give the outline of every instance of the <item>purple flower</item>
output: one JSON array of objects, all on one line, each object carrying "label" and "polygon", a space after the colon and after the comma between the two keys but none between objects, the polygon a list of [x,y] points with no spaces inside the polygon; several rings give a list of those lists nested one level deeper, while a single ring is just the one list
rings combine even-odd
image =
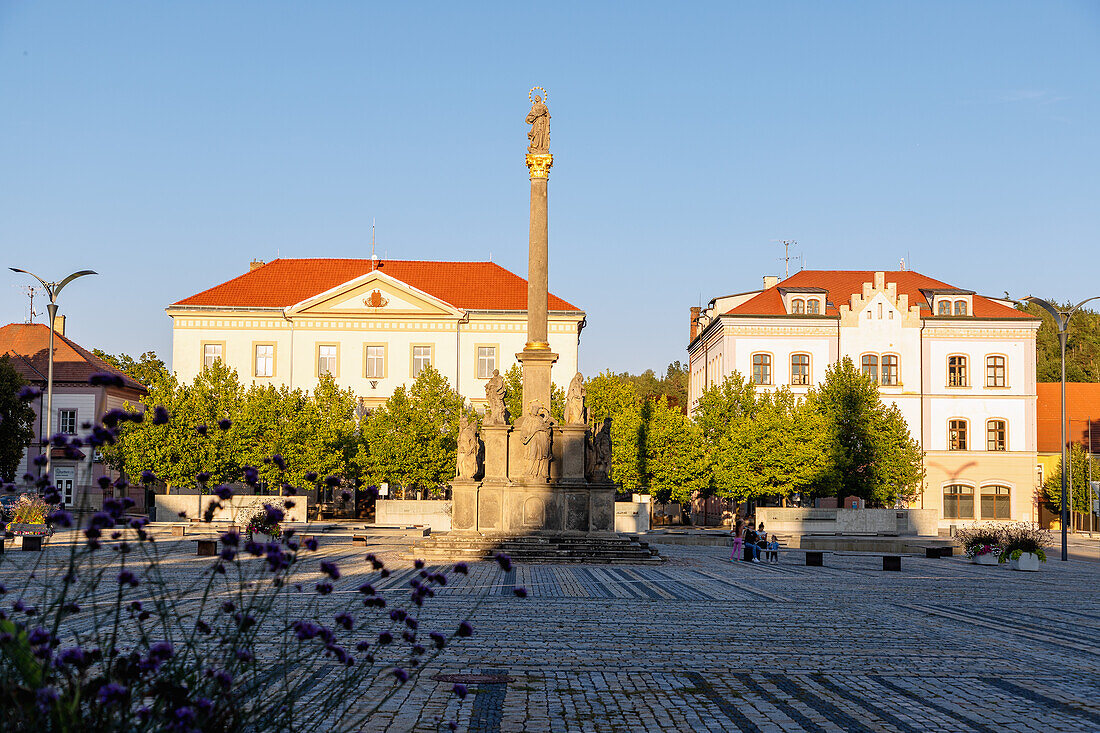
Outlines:
[{"label": "purple flower", "polygon": [[249,650],[245,649],[236,649],[235,654],[237,660],[243,663],[249,663],[254,661],[254,656]]},{"label": "purple flower", "polygon": [[310,471],[305,474],[305,479],[310,482],[314,482],[317,480],[318,474],[315,472]]},{"label": "purple flower", "polygon": [[316,591],[321,595],[327,595],[333,592],[333,587],[331,583],[325,582],[321,582],[315,585]]},{"label": "purple flower", "polygon": [[391,633],[387,631],[381,631],[378,636],[378,643],[381,645],[387,645],[393,642],[393,637]]},{"label": "purple flower", "polygon": [[76,647],[73,647],[62,650],[57,656],[58,662],[62,664],[78,667],[82,666],[88,662],[87,657],[83,649]]},{"label": "purple flower", "polygon": [[234,603],[228,600],[227,600],[220,603],[221,610],[225,613],[232,613],[236,608]]},{"label": "purple flower", "polygon": [[320,566],[321,572],[327,575],[334,580],[339,579],[340,577],[340,572],[336,564],[328,561],[321,561]]},{"label": "purple flower", "polygon": [[268,504],[264,504],[263,506],[266,516],[266,521],[271,524],[276,524],[282,522],[285,517],[285,512],[281,508]]},{"label": "purple flower", "polygon": [[407,671],[397,666],[392,672],[393,676],[401,683],[408,681],[409,675]]},{"label": "purple flower", "polygon": [[284,458],[280,454],[276,454],[271,457],[272,462],[282,471],[286,471],[286,463]]},{"label": "purple flower", "polygon": [[117,581],[121,585],[129,585],[132,587],[136,587],[140,582],[132,572],[128,570],[123,570],[118,575]]},{"label": "purple flower", "polygon": [[211,628],[208,623],[200,619],[196,623],[196,628],[200,633],[207,634],[211,632]]},{"label": "purple flower", "polygon": [[354,619],[350,614],[343,612],[335,615],[335,622],[347,630],[351,630],[354,624]]},{"label": "purple flower", "polygon": [[403,621],[407,617],[407,613],[402,609],[393,609],[389,615],[392,621]]},{"label": "purple flower", "polygon": [[508,571],[512,569],[512,565],[510,557],[503,553],[498,553],[493,556],[503,571]]},{"label": "purple flower", "polygon": [[298,620],[292,626],[298,639],[302,641],[308,640],[314,638],[320,634],[321,630],[320,626],[312,622],[304,620]]},{"label": "purple flower", "polygon": [[454,565],[454,572],[465,575],[468,574],[468,567],[466,563],[461,562]]},{"label": "purple flower", "polygon": [[73,515],[64,509],[59,509],[50,513],[47,517],[47,522],[56,526],[64,527],[68,528],[73,526]]},{"label": "purple flower", "polygon": [[157,405],[154,410],[153,425],[160,425],[167,424],[169,420],[169,414],[165,407],[161,405]]},{"label": "purple flower", "polygon": [[42,646],[48,644],[51,640],[51,635],[44,627],[37,627],[28,632],[28,643],[32,646]]},{"label": "purple flower", "polygon": [[157,479],[155,475],[151,470],[146,469],[141,472],[141,479],[140,479],[143,484],[148,484],[153,482]]},{"label": "purple flower", "polygon": [[199,483],[204,484],[210,480],[211,476],[210,472],[200,472],[196,475],[196,479]]},{"label": "purple flower", "polygon": [[457,682],[452,689],[454,694],[461,699],[465,699],[468,693],[467,687],[463,684]]},{"label": "purple flower", "polygon": [[317,550],[318,544],[316,539],[310,537],[304,541],[304,545],[308,550],[313,551]]},{"label": "purple flower", "polygon": [[219,429],[225,431],[229,429],[232,424],[231,420],[227,419],[228,418],[223,418],[218,421],[218,425]]},{"label": "purple flower", "polygon": [[243,471],[245,482],[251,486],[257,486],[259,479],[259,475],[257,469],[251,466],[246,466]]},{"label": "purple flower", "polygon": [[32,386],[24,386],[17,392],[18,399],[25,401],[30,401],[35,399],[42,394],[41,390]]},{"label": "purple flower", "polygon": [[106,705],[116,704],[125,700],[129,693],[127,688],[117,683],[111,682],[100,688],[97,695],[97,698],[101,704]]},{"label": "purple flower", "polygon": [[473,632],[473,628],[470,623],[466,621],[462,621],[458,627],[456,631],[456,636],[463,637],[469,637]]},{"label": "purple flower", "polygon": [[416,559],[414,562],[414,567],[419,570],[425,567],[425,563],[424,560],[420,559]]},{"label": "purple flower", "polygon": [[324,479],[324,483],[329,487],[333,488],[339,485],[340,481],[340,477],[333,475],[329,475]]},{"label": "purple flower", "polygon": [[446,641],[444,635],[436,631],[434,631],[429,634],[429,636],[437,648],[440,649],[444,648]]},{"label": "purple flower", "polygon": [[163,641],[161,642],[157,642],[149,646],[149,657],[164,660],[170,659],[174,654],[174,650],[170,642]]},{"label": "purple flower", "polygon": [[233,495],[233,491],[231,487],[226,485],[218,485],[213,491],[214,494],[218,496],[222,500],[229,500]]},{"label": "purple flower", "polygon": [[121,375],[109,372],[98,372],[91,375],[88,379],[88,383],[93,386],[102,386],[125,387],[125,382]]},{"label": "purple flower", "polygon": [[224,689],[229,689],[232,683],[233,678],[231,674],[224,670],[212,670],[214,671],[209,671],[210,675],[215,682]]},{"label": "purple flower", "polygon": [[370,596],[375,594],[375,590],[372,585],[368,583],[364,583],[363,585],[359,586],[358,591],[366,595]]},{"label": "purple flower", "polygon": [[522,587],[516,587],[513,591],[514,595],[520,598],[526,598],[528,594],[526,588]]},{"label": "purple flower", "polygon": [[206,436],[208,431],[207,427],[204,423],[200,425],[196,426],[195,431],[201,436]]}]

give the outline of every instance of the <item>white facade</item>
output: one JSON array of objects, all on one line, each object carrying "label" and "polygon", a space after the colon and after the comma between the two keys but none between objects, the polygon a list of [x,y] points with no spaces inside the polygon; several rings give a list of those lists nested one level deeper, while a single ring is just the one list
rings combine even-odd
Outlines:
[{"label": "white facade", "polygon": [[[282,309],[173,304],[167,311],[173,320],[173,369],[180,381],[190,381],[215,357],[237,372],[243,384],[269,384],[309,390],[315,387],[322,370],[330,370],[340,386],[351,389],[370,407],[385,401],[399,385],[410,386],[421,364],[429,363],[477,407],[485,404],[484,387],[494,368],[506,373],[526,344],[526,312],[521,310],[484,310],[460,308],[406,284],[377,270]],[[549,312],[549,342],[558,359],[551,369],[554,383],[564,388],[577,371],[580,330],[584,322],[583,311]]]},{"label": "white facade", "polygon": [[[761,291],[714,300],[708,309],[693,316],[693,338],[689,348],[689,406],[694,411],[703,390],[737,371],[764,390],[784,386],[800,396],[824,379],[826,368],[847,355],[856,366],[874,372],[883,401],[896,403],[925,452],[926,482],[920,500],[921,508],[941,508],[941,527],[984,519],[1035,520],[1036,410],[1035,334],[1040,323],[991,300],[912,273],[864,273],[866,280],[853,279],[859,273],[803,272]],[[956,493],[972,491],[973,516],[966,516],[966,498],[960,513]],[[1006,516],[1002,499],[992,499],[996,486],[1009,489],[1010,516]],[[807,313],[806,301],[820,298],[818,314]],[[951,314],[938,315],[942,299],[950,301]],[[982,517],[983,497],[987,511],[998,516]]]}]

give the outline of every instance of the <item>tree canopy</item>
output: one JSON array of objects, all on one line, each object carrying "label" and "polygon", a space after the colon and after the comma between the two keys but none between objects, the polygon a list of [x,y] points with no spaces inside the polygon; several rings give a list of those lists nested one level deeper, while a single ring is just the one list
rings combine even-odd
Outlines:
[{"label": "tree canopy", "polygon": [[[1068,333],[1066,356],[1066,381],[1071,382],[1100,382],[1100,313],[1085,308],[1075,313],[1071,318]],[[1028,304],[1022,310],[1042,320],[1036,339],[1036,358],[1037,382],[1059,382],[1061,378],[1061,352],[1054,319],[1038,305]],[[1052,299],[1046,299],[1058,308],[1065,309],[1072,307],[1074,303],[1061,304]]]},{"label": "tree canopy", "polygon": [[[1091,472],[1092,480],[1100,481],[1100,461],[1088,455],[1083,445],[1073,443],[1071,450],[1067,480],[1072,478],[1072,500],[1069,504],[1069,510],[1080,512],[1091,512],[1092,493],[1089,483],[1090,471],[1089,461],[1092,461]],[[1062,461],[1060,457],[1057,469],[1045,476],[1043,486],[1043,498],[1055,512],[1060,512],[1062,492]]]},{"label": "tree canopy", "polygon": [[20,393],[28,384],[10,363],[10,357],[4,354],[0,359],[0,481],[13,482],[24,452],[35,437],[34,424],[37,414]]}]

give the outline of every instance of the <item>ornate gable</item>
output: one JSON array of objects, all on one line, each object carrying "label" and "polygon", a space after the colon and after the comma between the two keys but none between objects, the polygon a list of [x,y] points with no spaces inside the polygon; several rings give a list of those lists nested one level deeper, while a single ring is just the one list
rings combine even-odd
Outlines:
[{"label": "ornate gable", "polygon": [[401,316],[425,316],[430,317],[451,316],[462,317],[463,311],[440,299],[376,270],[314,296],[287,309],[287,315],[333,316],[370,315]]}]

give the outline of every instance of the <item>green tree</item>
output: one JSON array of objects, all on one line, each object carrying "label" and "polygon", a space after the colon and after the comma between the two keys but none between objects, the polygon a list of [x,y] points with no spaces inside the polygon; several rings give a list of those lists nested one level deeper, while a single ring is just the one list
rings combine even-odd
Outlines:
[{"label": "green tree", "polygon": [[849,495],[859,497],[874,503],[888,504],[910,495],[923,476],[923,457],[918,443],[910,437],[906,423],[898,408],[887,409],[880,400],[876,383],[857,369],[849,356],[827,368],[825,379],[817,389],[811,390],[808,399],[824,420],[832,454],[832,473],[822,475],[819,493],[835,493],[839,499]]},{"label": "green tree", "polygon": [[586,380],[586,402],[589,420],[598,429],[606,418],[611,418],[612,455],[611,478],[627,491],[637,490],[643,485],[646,468],[645,446],[647,442],[645,434],[640,401],[634,384],[624,376],[608,371]]},{"label": "green tree", "polygon": [[34,438],[34,425],[36,414],[27,401],[19,397],[20,390],[28,385],[11,364],[9,356],[3,354],[0,358],[0,480],[13,483],[24,453]]},{"label": "green tree", "polygon": [[[736,414],[728,429],[719,437],[712,456],[716,493],[738,499],[772,497],[789,497],[796,493],[812,494],[828,483],[832,467],[828,433],[824,417],[803,400],[797,399],[785,386],[775,391],[763,393],[756,397],[750,413]],[[745,388],[734,379],[729,385],[734,405],[745,400]]]},{"label": "green tree", "polygon": [[169,373],[165,364],[153,351],[143,352],[137,361],[126,354],[113,355],[98,349],[93,349],[93,354],[107,363],[148,388],[164,375]]},{"label": "green tree", "polygon": [[755,412],[757,399],[755,385],[743,377],[737,370],[720,382],[705,388],[700,396],[694,415],[694,419],[701,429],[703,438],[709,451],[717,448],[721,439],[733,428],[743,421],[751,419]]},{"label": "green tree", "polygon": [[[1089,484],[1089,461],[1092,461],[1091,472],[1092,480],[1100,480],[1100,462],[1088,455],[1082,445],[1075,443],[1071,445],[1068,479],[1072,476],[1072,500],[1069,507],[1072,511],[1091,512],[1091,488]],[[1044,499],[1056,513],[1060,511],[1062,492],[1062,462],[1060,457],[1057,469],[1049,473],[1044,479],[1043,488]]]},{"label": "green tree", "polygon": [[[1068,382],[1100,382],[1100,313],[1082,308],[1071,317],[1068,333],[1066,356],[1066,378]],[[1028,304],[1020,309],[1042,320],[1036,339],[1036,360],[1037,380],[1041,382],[1059,382],[1061,378],[1061,351],[1054,320],[1044,309],[1034,304]],[[1047,298],[1055,306],[1064,309],[1072,307],[1074,303],[1059,304],[1056,300]]]},{"label": "green tree", "polygon": [[709,476],[700,429],[676,407],[670,406],[666,397],[661,396],[654,402],[646,403],[648,418],[645,423],[645,473],[642,483],[646,491],[661,498],[670,497],[676,501],[689,501],[693,492],[706,490],[709,480]]},{"label": "green tree", "polygon": [[433,489],[449,482],[455,475],[459,415],[464,412],[476,420],[476,415],[464,405],[464,399],[451,388],[445,377],[431,366],[422,370],[408,390],[402,386],[381,406],[361,422],[362,442],[356,459],[367,482],[374,484],[388,482],[409,489]]}]

